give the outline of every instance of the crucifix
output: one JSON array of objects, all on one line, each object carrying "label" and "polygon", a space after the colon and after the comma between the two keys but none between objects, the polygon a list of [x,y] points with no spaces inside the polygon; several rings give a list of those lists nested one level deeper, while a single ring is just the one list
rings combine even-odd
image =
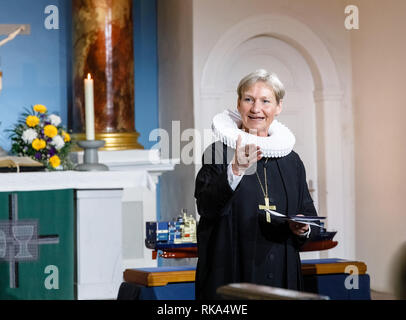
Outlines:
[{"label": "crucifix", "polygon": [[[0,47],[12,40],[18,35],[21,34],[30,34],[30,25],[22,25],[4,24],[0,24],[0,35],[7,34],[6,38],[0,40]],[[2,89],[2,78],[3,74],[1,70],[0,71],[0,92]]]},{"label": "crucifix", "polygon": [[51,244],[59,244],[59,235],[37,235],[38,231],[38,222],[34,220],[18,220],[18,200],[16,192],[9,195],[9,220],[6,222],[0,222],[0,261],[4,260],[9,262],[9,282],[10,288],[18,288],[18,280],[19,262],[28,261],[34,261],[38,259],[38,245]]},{"label": "crucifix", "polygon": [[[266,169],[264,165],[264,178],[265,188],[264,188],[257,172],[256,173],[257,178],[261,187],[261,189],[264,195],[265,205],[259,205],[259,209],[262,210],[268,209],[269,210],[276,210],[276,206],[274,205],[270,205],[269,202],[268,189],[267,182],[267,178]],[[269,212],[267,210],[266,213],[266,221],[269,223],[271,223],[271,216]],[[268,159],[267,159],[265,163],[266,163]]]},{"label": "crucifix", "polygon": [[[265,197],[265,205],[259,205],[259,209],[262,210],[268,209],[271,210],[276,210],[276,206],[274,205],[269,205],[269,198],[267,197]],[[266,220],[269,224],[271,221],[271,217],[269,212],[267,210],[266,213]]]}]

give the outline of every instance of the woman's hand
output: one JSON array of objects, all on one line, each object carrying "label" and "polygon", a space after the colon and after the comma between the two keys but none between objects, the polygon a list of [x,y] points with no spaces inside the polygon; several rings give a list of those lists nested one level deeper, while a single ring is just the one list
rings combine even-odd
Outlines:
[{"label": "woman's hand", "polygon": [[234,157],[232,164],[232,170],[234,174],[239,176],[244,174],[244,173],[250,166],[258,161],[262,158],[262,154],[259,147],[254,144],[249,144],[241,147],[241,142],[242,138],[239,134],[236,144],[236,149]]},{"label": "woman's hand", "polygon": [[[292,232],[293,233],[298,236],[301,236],[305,234],[309,229],[309,225],[292,221],[289,220],[288,223],[289,223],[289,227]],[[302,214],[298,214],[298,216],[305,216]]]}]

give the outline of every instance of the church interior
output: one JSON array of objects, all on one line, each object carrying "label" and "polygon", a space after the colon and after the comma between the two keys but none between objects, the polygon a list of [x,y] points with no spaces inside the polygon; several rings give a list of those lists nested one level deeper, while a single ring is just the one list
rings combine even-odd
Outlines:
[{"label": "church interior", "polygon": [[[169,299],[171,290],[177,294],[174,299],[194,299],[193,282],[197,259],[195,239],[192,248],[172,252],[155,250],[145,242],[149,228],[158,234],[159,222],[180,220],[193,233],[199,221],[194,191],[204,149],[213,141],[212,118],[225,109],[236,110],[238,81],[247,73],[263,68],[276,73],[285,85],[286,95],[278,120],[289,127],[296,136],[295,151],[300,154],[304,164],[310,193],[319,216],[325,216],[325,230],[334,233],[334,246],[299,252],[301,259],[309,261],[301,270],[315,281],[320,274],[337,276],[326,282],[327,291],[316,291],[321,297],[342,289],[336,299],[406,299],[406,216],[403,212],[406,172],[401,166],[406,155],[405,128],[406,111],[404,100],[406,2],[402,0],[188,0],[0,0],[0,299],[21,299],[114,300],[130,282],[144,281],[153,268],[161,268],[150,281],[163,288],[169,280],[161,282],[172,270],[181,271],[184,283],[172,284],[172,289],[137,292],[146,299]],[[275,294],[266,289],[238,286],[224,291],[225,298],[242,291],[251,298]],[[58,139],[41,140],[34,131],[36,120],[58,133]],[[340,272],[323,269],[323,261],[340,265]],[[10,167],[7,161],[15,161],[23,155],[26,163]],[[44,155],[42,143],[51,143],[50,154]],[[27,157],[47,164],[37,168]],[[31,154],[22,144],[32,142]],[[355,280],[348,285],[348,276],[360,276]]]}]

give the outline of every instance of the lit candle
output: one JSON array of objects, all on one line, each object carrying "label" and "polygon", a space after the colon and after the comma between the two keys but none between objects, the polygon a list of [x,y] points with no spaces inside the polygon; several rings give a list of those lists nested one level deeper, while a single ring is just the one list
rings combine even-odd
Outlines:
[{"label": "lit candle", "polygon": [[86,129],[86,140],[95,140],[94,117],[94,97],[93,80],[91,77],[90,72],[87,77],[87,79],[84,79],[85,95],[85,107]]}]

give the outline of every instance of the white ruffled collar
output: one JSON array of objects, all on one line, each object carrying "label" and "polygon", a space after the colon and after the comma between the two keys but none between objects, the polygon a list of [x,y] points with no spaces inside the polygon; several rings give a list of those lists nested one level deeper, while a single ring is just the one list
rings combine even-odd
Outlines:
[{"label": "white ruffled collar", "polygon": [[274,119],[269,128],[268,137],[261,137],[250,134],[240,129],[242,122],[239,112],[230,110],[226,110],[214,116],[212,123],[212,129],[215,137],[228,146],[235,149],[238,135],[241,135],[242,141],[242,145],[251,144],[253,143],[260,147],[264,157],[271,157],[275,158],[279,157],[283,157],[289,154],[293,149],[295,142],[295,137],[292,132],[288,128],[278,121]]}]

